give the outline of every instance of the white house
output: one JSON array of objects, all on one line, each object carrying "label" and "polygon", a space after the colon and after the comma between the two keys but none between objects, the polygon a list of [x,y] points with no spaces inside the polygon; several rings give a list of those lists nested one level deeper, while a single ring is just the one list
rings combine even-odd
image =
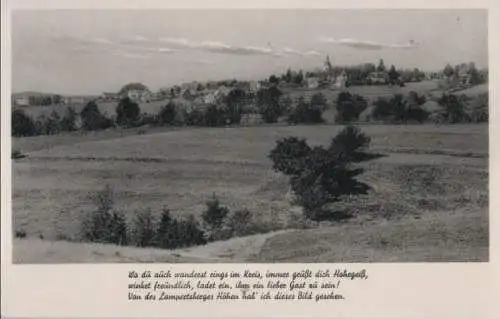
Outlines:
[{"label": "white house", "polygon": [[335,81],[333,85],[335,89],[344,89],[346,86],[347,79],[347,75],[345,71],[343,70],[335,79]]},{"label": "white house", "polygon": [[319,87],[319,79],[316,77],[310,77],[306,79],[307,87],[310,89],[315,89]]}]

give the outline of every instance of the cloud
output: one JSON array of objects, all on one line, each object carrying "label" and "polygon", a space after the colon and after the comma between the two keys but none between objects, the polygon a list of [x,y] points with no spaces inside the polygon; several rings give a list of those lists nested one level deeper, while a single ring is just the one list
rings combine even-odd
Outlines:
[{"label": "cloud", "polygon": [[147,59],[151,58],[151,56],[146,54],[139,54],[130,52],[126,52],[116,51],[118,52],[113,52],[112,55],[132,59]]},{"label": "cloud", "polygon": [[160,38],[160,41],[173,45],[180,47],[189,49],[205,51],[215,53],[220,53],[238,55],[266,55],[278,57],[282,56],[282,54],[273,50],[273,49],[264,47],[248,46],[236,46],[215,41],[207,40],[202,41],[198,42],[193,41],[183,38]]},{"label": "cloud", "polygon": [[287,47],[286,47],[281,50],[284,52],[284,53],[292,55],[306,57],[315,56],[319,56],[322,55],[318,52],[314,50],[310,50],[305,52],[303,52]]},{"label": "cloud", "polygon": [[319,40],[320,42],[337,44],[340,45],[362,50],[371,50],[394,49],[413,49],[417,47],[417,45],[412,39],[406,44],[387,44],[379,43],[371,41],[360,40],[347,38],[339,39],[330,38],[326,37],[320,37]]}]

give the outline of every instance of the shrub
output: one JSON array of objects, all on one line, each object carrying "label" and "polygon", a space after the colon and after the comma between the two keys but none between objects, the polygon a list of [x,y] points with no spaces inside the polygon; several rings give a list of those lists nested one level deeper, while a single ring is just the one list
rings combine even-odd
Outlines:
[{"label": "shrub", "polygon": [[207,243],[207,240],[205,238],[205,234],[200,228],[196,220],[192,215],[188,215],[185,219],[182,219],[177,222],[177,226],[178,228],[177,233],[181,235],[178,248],[179,247],[198,245],[202,245]]},{"label": "shrub", "polygon": [[212,104],[205,110],[203,125],[209,126],[212,127],[222,126],[226,124],[225,112],[221,109],[220,109],[216,106],[218,105]]},{"label": "shrub", "polygon": [[324,110],[324,105],[320,104],[314,104],[306,102],[304,98],[300,97],[297,104],[296,108],[292,111],[288,118],[288,122],[297,124],[300,123],[312,124],[316,123],[320,123],[324,122],[321,116]]},{"label": "shrub", "polygon": [[305,160],[311,150],[311,149],[304,139],[300,139],[296,137],[287,137],[276,141],[276,147],[270,152],[269,156],[273,163],[273,169],[288,175],[295,175],[300,174],[305,164]]},{"label": "shrub", "polygon": [[140,112],[140,108],[138,104],[134,102],[129,98],[125,97],[119,101],[116,111],[117,116],[116,121],[118,125],[125,126],[135,126],[139,120]]},{"label": "shrub", "polygon": [[171,249],[176,247],[179,240],[180,235],[178,231],[177,221],[172,218],[168,209],[164,209],[161,215],[160,220],[158,226],[156,230],[155,242],[158,246],[162,248]]},{"label": "shrub", "polygon": [[170,214],[169,210],[165,209],[162,213],[156,232],[155,242],[158,247],[169,249],[188,246],[205,244],[206,242],[205,235],[192,215],[188,216],[186,219],[182,220],[173,219]]},{"label": "shrub", "polygon": [[176,110],[176,106],[174,102],[173,101],[169,101],[169,103],[161,108],[161,109],[158,115],[159,121],[161,125],[171,125],[175,124],[177,111]]},{"label": "shrub", "polygon": [[206,206],[207,206],[206,210],[202,213],[202,218],[204,222],[210,230],[220,229],[226,216],[230,213],[228,208],[221,205],[218,199],[214,194],[212,198],[206,202]]},{"label": "shrub", "polygon": [[472,102],[471,109],[472,107],[471,114],[471,121],[475,122],[476,123],[488,122],[489,118],[489,107],[488,94],[486,93],[487,94],[482,94],[476,97]]},{"label": "shrub", "polygon": [[92,102],[88,102],[82,110],[80,114],[82,122],[82,128],[85,130],[100,130],[108,128],[112,126],[113,124],[112,120],[101,114],[100,110],[95,102],[91,101]]},{"label": "shrub", "polygon": [[456,96],[452,94],[443,94],[437,102],[444,107],[443,117],[446,119],[448,123],[459,123],[471,121],[469,117],[465,110],[465,106],[463,101]]},{"label": "shrub", "polygon": [[253,234],[255,230],[251,212],[248,210],[244,209],[242,210],[238,210],[231,213],[227,215],[224,221],[223,229],[228,233],[228,237],[232,237],[236,236],[238,237]]},{"label": "shrub", "polygon": [[337,97],[336,105],[337,111],[337,116],[336,121],[340,123],[349,122],[358,120],[359,116],[367,107],[367,103],[365,99],[359,95],[355,94],[353,95],[348,92],[341,92]]},{"label": "shrub", "polygon": [[11,117],[12,124],[12,136],[32,136],[37,135],[37,132],[35,124],[33,120],[30,116],[26,115],[24,111],[17,109],[12,112],[12,119]]},{"label": "shrub", "polygon": [[367,194],[369,186],[354,179],[364,171],[359,168],[353,168],[351,164],[372,159],[372,155],[364,151],[371,140],[356,128],[348,126],[341,131],[332,141],[328,149],[319,146],[311,148],[302,140],[295,138],[288,138],[277,141],[277,145],[270,154],[274,169],[290,176],[291,187],[295,194],[297,204],[303,207],[306,217],[310,219],[316,219],[323,211],[325,204],[339,201],[341,196],[348,195]]},{"label": "shrub", "polygon": [[273,86],[273,87],[266,89],[260,89],[257,93],[256,100],[257,98],[257,104],[264,121],[267,123],[273,123],[277,122],[278,118],[283,114],[283,111],[279,100],[282,94],[282,93],[277,87]]},{"label": "shrub", "polygon": [[76,114],[75,110],[71,107],[66,107],[66,112],[63,118],[61,119],[60,124],[61,130],[66,131],[75,131],[76,129]]},{"label": "shrub", "polygon": [[25,230],[21,229],[15,231],[15,238],[17,238],[21,239],[26,238],[27,234]]},{"label": "shrub", "polygon": [[12,150],[11,154],[11,158],[14,159],[19,159],[24,158],[27,156],[24,154],[20,152],[22,151],[16,150]]},{"label": "shrub", "polygon": [[154,242],[156,235],[156,228],[155,221],[150,210],[145,210],[147,211],[140,212],[135,216],[134,223],[132,227],[133,237],[133,241],[135,245],[139,247],[143,247],[154,246]]},{"label": "shrub", "polygon": [[96,208],[84,221],[82,227],[82,233],[84,241],[103,243],[112,243],[120,245],[127,245],[127,228],[126,221],[122,213],[112,211],[114,203],[113,196],[111,188],[108,185],[104,190],[97,193],[93,198]]}]

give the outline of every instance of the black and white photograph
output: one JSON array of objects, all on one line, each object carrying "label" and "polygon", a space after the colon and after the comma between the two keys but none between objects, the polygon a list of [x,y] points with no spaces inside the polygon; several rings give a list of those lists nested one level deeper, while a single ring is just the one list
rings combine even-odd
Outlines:
[{"label": "black and white photograph", "polygon": [[18,10],[11,13],[11,85],[12,263],[19,264],[188,263],[406,263],[489,262],[489,125],[488,10],[480,9],[303,9],[126,9]]}]

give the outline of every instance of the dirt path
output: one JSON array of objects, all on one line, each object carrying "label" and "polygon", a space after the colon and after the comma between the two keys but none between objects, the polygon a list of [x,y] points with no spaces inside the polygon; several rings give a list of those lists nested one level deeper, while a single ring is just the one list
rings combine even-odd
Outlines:
[{"label": "dirt path", "polygon": [[276,235],[285,233],[287,231],[279,231],[266,234],[262,234],[210,243],[206,245],[183,249],[169,250],[150,248],[122,247],[116,245],[77,243],[61,241],[48,241],[36,239],[16,239],[13,243],[14,249],[13,262],[26,264],[41,263],[151,263],[159,262],[168,263],[239,263],[248,261],[258,255],[266,240]]}]

